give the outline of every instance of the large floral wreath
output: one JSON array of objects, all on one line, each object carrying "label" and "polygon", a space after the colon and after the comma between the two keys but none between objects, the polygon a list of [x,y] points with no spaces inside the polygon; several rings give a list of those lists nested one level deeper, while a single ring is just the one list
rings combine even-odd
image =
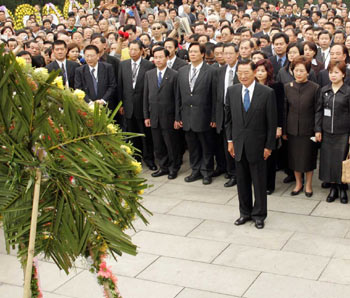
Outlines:
[{"label": "large floral wreath", "polygon": [[30,15],[35,15],[36,21],[39,24],[41,24],[41,17],[40,12],[37,11],[34,7],[29,4],[22,4],[18,6],[17,7],[15,11],[15,29],[17,30],[21,29],[26,26],[25,25],[26,20],[28,19]]}]

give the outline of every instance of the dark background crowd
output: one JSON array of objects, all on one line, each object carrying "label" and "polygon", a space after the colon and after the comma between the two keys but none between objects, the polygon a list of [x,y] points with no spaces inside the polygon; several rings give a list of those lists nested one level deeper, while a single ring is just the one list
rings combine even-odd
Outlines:
[{"label": "dark background crowd", "polygon": [[[349,9],[342,0],[329,2],[308,0],[300,6],[293,0],[283,2],[203,1],[125,1],[119,4],[115,1],[106,0],[93,7],[88,3],[71,7],[67,17],[41,14],[41,20],[34,14],[24,19],[24,29],[14,30],[14,20],[4,11],[0,11],[0,27],[1,41],[7,49],[36,67],[45,67],[50,71],[60,69],[66,87],[85,90],[88,104],[99,103],[113,109],[122,101],[116,120],[123,130],[146,135],[133,141],[146,165],[153,171],[152,177],[167,175],[169,179],[175,179],[181,166],[184,152],[188,149],[192,174],[185,178],[186,183],[202,179],[204,184],[210,184],[213,178],[223,174],[228,179],[224,186],[231,187],[240,183],[239,172],[241,158],[247,159],[249,181],[256,187],[255,170],[262,179],[264,185],[254,190],[268,195],[274,193],[276,171],[283,170],[286,174],[284,183],[296,182],[291,195],[297,195],[304,190],[307,197],[312,197],[312,176],[317,164],[317,156],[320,151],[320,166],[319,177],[324,188],[330,188],[328,203],[340,197],[341,203],[347,203],[347,185],[341,182],[342,162],[348,154],[350,123],[350,78],[349,74],[350,28]],[[265,165],[256,169],[254,155],[259,153],[249,151],[258,144],[260,139],[266,140],[260,156]],[[267,96],[266,105],[256,107],[256,89],[262,85],[268,86],[260,91]],[[232,107],[232,94],[242,98],[242,115],[236,115]],[[234,117],[242,117],[244,124],[237,133]],[[233,93],[236,85],[249,94]],[[267,127],[268,133],[259,130],[258,122]],[[269,137],[273,127],[273,145]],[[241,149],[240,138],[246,133]],[[36,5],[37,12],[42,12],[41,6]],[[265,110],[269,109],[265,118],[261,118]],[[256,124],[249,129],[250,121]]]}]

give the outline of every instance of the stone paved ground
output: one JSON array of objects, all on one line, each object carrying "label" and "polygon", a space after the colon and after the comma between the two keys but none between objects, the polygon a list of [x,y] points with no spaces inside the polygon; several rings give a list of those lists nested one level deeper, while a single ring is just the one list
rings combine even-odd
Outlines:
[{"label": "stone paved ground", "polygon": [[[188,166],[182,169],[178,178],[170,182],[166,177],[152,178],[149,171],[143,172],[153,186],[145,195],[145,206],[153,212],[154,216],[149,219],[150,225],[146,227],[140,222],[136,222],[137,232],[131,232],[133,240],[139,247],[139,253],[137,257],[125,255],[117,262],[109,261],[119,279],[119,288],[124,298],[231,298],[235,297],[258,298],[350,298],[350,205],[341,205],[338,200],[330,205],[324,201],[329,190],[322,190],[316,176],[314,180],[314,196],[308,200],[303,193],[296,197],[289,197],[292,185],[286,185],[281,182],[284,175],[278,172],[276,192],[268,200],[269,215],[264,230],[257,230],[252,223],[237,228],[233,223],[239,214],[236,188],[224,189],[223,184],[226,180],[222,177],[216,178],[210,186],[203,186],[201,181],[188,184],[183,182],[183,178],[190,173]],[[76,269],[68,276],[58,271],[52,262],[40,262],[39,266],[41,282],[45,298],[102,298],[103,294],[93,275],[86,270],[83,262],[77,262]],[[22,271],[15,256],[5,254],[3,235],[1,231],[0,236],[0,298],[13,298],[22,297]]]}]

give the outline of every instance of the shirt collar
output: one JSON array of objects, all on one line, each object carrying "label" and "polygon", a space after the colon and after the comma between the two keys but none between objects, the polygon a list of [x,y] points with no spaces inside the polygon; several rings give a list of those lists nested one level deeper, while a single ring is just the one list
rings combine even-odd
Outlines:
[{"label": "shirt collar", "polygon": [[191,64],[191,70],[193,70],[193,68],[197,69],[198,73],[203,65],[204,61],[203,60],[200,64],[195,67]]},{"label": "shirt collar", "polygon": [[248,88],[243,85],[242,84],[243,88],[243,92],[245,92],[246,89],[248,89],[249,91],[250,98],[251,97],[255,87],[256,82],[255,79],[249,87],[248,85]]},{"label": "shirt collar", "polygon": [[66,65],[66,59],[63,60],[65,61],[58,61],[57,59],[57,62],[61,68],[62,63],[65,67]]},{"label": "shirt collar", "polygon": [[89,65],[90,72],[93,70],[91,69],[95,69],[95,76],[97,76],[98,70],[98,63],[94,66],[96,67],[92,67]]},{"label": "shirt collar", "polygon": [[131,59],[131,63],[133,64],[134,63],[138,64],[136,65],[139,66],[141,62],[142,57],[141,57],[136,61],[135,61]]},{"label": "shirt collar", "polygon": [[169,59],[169,61],[171,64],[172,65],[173,65],[176,59],[176,55],[173,55],[175,56],[171,59]]},{"label": "shirt collar", "polygon": [[157,73],[158,77],[160,72],[162,74],[162,78],[163,77],[167,69],[167,65],[161,72],[157,67]]},{"label": "shirt collar", "polygon": [[227,65],[227,71],[233,70],[235,72],[236,71],[237,63],[237,61],[233,67],[229,67],[231,66]]}]

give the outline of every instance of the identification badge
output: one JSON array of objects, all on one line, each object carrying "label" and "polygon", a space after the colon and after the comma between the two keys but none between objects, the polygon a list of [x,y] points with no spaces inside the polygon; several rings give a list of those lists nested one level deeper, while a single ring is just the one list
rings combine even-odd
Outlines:
[{"label": "identification badge", "polygon": [[327,108],[325,108],[324,111],[324,116],[331,117],[331,109]]}]

